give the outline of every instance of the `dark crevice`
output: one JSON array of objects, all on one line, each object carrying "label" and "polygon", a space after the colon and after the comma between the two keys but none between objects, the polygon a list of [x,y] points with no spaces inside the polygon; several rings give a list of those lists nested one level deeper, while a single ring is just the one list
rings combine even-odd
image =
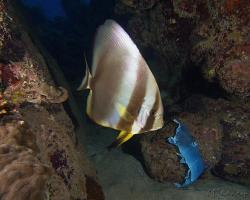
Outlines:
[{"label": "dark crevice", "polygon": [[186,67],[183,71],[182,76],[182,87],[183,95],[181,101],[182,101],[193,94],[198,94],[206,96],[212,98],[216,99],[221,98],[227,99],[230,95],[219,85],[219,81],[215,79],[210,81],[206,80],[204,77],[204,75],[200,66],[196,66],[192,63],[190,63],[190,65]]}]

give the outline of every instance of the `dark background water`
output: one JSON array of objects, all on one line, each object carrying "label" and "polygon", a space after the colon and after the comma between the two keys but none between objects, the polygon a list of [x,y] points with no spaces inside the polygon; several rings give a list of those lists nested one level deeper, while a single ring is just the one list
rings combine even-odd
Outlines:
[{"label": "dark background water", "polygon": [[[84,54],[86,54],[89,65],[91,66],[92,48],[94,38],[96,30],[99,25],[103,24],[105,20],[110,18],[114,19],[127,31],[126,25],[131,16],[127,15],[117,15],[114,13],[116,0],[21,0],[26,19],[32,30],[46,49],[55,59],[63,72],[73,91],[78,87],[84,74],[85,69]],[[179,103],[185,100],[191,93],[200,93],[217,98],[225,95],[217,84],[207,82],[202,75],[201,68],[197,67],[193,67],[193,63],[188,62],[188,52],[181,54],[182,49],[168,47],[169,54],[165,55],[162,62],[159,53],[151,49],[141,48],[135,41],[156,78],[160,88],[163,99],[164,106],[169,108],[171,104]],[[170,41],[175,41],[170,38]]]},{"label": "dark background water", "polygon": [[[36,34],[43,45],[51,55],[55,58],[73,89],[77,88],[81,80],[84,73],[84,53],[90,58],[91,56],[93,40],[97,27],[109,18],[114,18],[113,8],[115,3],[114,0],[73,0],[21,0],[25,13],[25,17],[30,25],[32,26],[32,31]],[[88,59],[89,63],[92,60]]]},{"label": "dark background water", "polygon": [[[65,10],[63,5],[62,0],[21,0],[23,4],[29,7],[35,7],[39,8],[46,17],[47,19],[52,20],[56,17],[60,16],[61,17],[66,17]],[[80,0],[79,3],[84,6],[90,6],[91,2],[91,0]]]},{"label": "dark background water", "polygon": [[41,11],[46,17],[48,19],[54,19],[56,17],[61,16],[65,16],[64,8],[63,7],[61,3],[61,0],[22,0],[22,2],[26,5],[30,7],[38,7]]}]

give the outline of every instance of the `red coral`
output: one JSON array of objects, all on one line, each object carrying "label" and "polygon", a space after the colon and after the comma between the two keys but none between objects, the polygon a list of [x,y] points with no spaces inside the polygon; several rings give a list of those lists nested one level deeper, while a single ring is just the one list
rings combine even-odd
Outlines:
[{"label": "red coral", "polygon": [[18,79],[17,74],[16,74],[14,69],[15,67],[14,65],[8,64],[9,65],[0,64],[0,70],[1,80],[4,86],[7,87],[11,85],[13,85],[17,84],[19,80]]}]

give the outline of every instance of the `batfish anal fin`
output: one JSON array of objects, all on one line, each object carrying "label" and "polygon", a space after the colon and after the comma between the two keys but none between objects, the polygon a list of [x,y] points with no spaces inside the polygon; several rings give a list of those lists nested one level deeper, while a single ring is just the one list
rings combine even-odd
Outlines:
[{"label": "batfish anal fin", "polygon": [[130,133],[131,132],[121,131],[114,142],[110,145],[108,147],[109,151],[110,150],[113,148],[115,148],[119,146],[127,141],[132,138],[134,134]]},{"label": "batfish anal fin", "polygon": [[80,91],[86,89],[91,89],[90,84],[92,77],[92,76],[90,72],[88,64],[86,58],[86,57],[84,54],[86,68],[85,71],[85,75],[80,85],[77,90]]}]

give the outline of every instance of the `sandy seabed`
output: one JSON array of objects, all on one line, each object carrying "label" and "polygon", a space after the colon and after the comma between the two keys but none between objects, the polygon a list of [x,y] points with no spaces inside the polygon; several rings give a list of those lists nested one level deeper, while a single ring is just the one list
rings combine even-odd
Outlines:
[{"label": "sandy seabed", "polygon": [[86,139],[87,145],[87,151],[88,155],[96,167],[100,183],[103,188],[107,200],[165,200],[237,200],[245,200],[250,199],[250,188],[246,186],[241,185],[222,180],[211,175],[206,178],[200,179],[195,183],[184,189],[177,189],[173,183],[160,183],[152,179],[147,175],[139,161],[132,156],[123,152],[121,148],[109,151],[106,148],[115,138],[118,133],[110,129],[103,128],[87,120],[88,134]]}]

